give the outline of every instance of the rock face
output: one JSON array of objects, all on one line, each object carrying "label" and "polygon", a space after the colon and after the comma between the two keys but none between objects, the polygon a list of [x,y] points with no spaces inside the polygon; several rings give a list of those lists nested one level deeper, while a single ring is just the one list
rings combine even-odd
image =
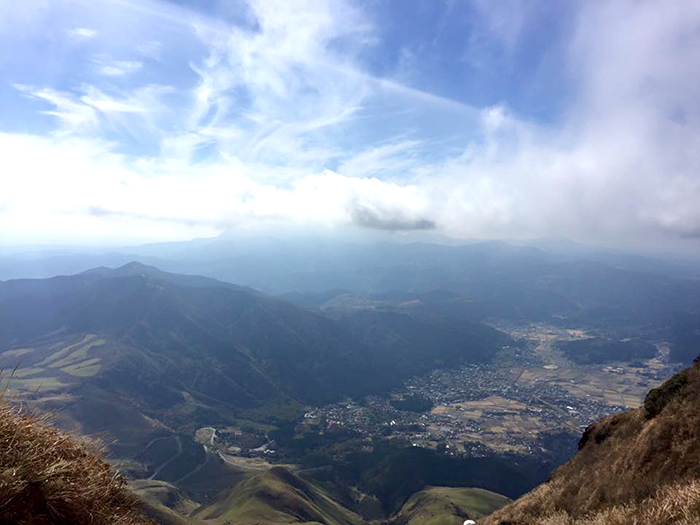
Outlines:
[{"label": "rock face", "polygon": [[700,474],[700,364],[696,364],[681,372],[647,395],[643,408],[607,417],[589,426],[580,440],[578,453],[572,460],[555,471],[548,482],[480,522],[489,525],[509,525],[609,523],[633,523],[635,519],[650,519],[649,523],[700,523],[700,495],[698,491]]}]

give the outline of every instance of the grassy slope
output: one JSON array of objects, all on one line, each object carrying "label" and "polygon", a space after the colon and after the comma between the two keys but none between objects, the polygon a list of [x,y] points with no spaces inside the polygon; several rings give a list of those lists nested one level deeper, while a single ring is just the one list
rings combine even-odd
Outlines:
[{"label": "grassy slope", "polygon": [[358,516],[341,506],[323,491],[298,477],[283,467],[276,467],[244,481],[233,488],[220,494],[212,504],[204,506],[193,514],[194,518],[202,520],[215,519],[222,523],[228,520],[239,525],[262,523],[271,524],[304,523],[324,523],[330,525],[358,525],[363,522]]},{"label": "grassy slope", "polygon": [[697,525],[700,521],[700,482],[696,480],[664,487],[651,497],[632,504],[625,504],[615,505],[600,511],[576,518],[562,511],[543,517],[529,523],[533,525],[633,525],[642,524],[685,525]]},{"label": "grassy slope", "polygon": [[473,488],[429,487],[413,495],[404,505],[392,522],[396,525],[461,525],[466,518],[476,519],[487,515],[502,507],[511,501],[509,498],[486,490]]},{"label": "grassy slope", "polygon": [[[267,471],[249,475],[244,479],[233,483],[230,488],[221,492],[210,502],[195,509],[196,503],[171,484],[155,480],[139,480],[131,482],[135,492],[145,501],[148,514],[159,522],[166,525],[225,524],[234,523],[244,525],[262,524],[315,523],[330,525],[357,525],[366,522],[346,507],[326,490],[318,485],[297,476],[283,467],[274,467]],[[395,517],[387,522],[393,525],[459,525],[467,518],[480,518],[510,502],[508,498],[483,489],[440,487],[428,487],[412,496]]]},{"label": "grassy slope", "polygon": [[194,525],[199,522],[185,517],[199,506],[196,502],[190,499],[174,486],[166,482],[155,480],[135,480],[130,483],[132,489],[135,493],[144,503],[145,512],[159,524],[168,525]]},{"label": "grassy slope", "polygon": [[[644,406],[636,410],[608,417],[590,426],[582,436],[579,454],[553,474],[550,480],[482,522],[487,525],[506,523],[513,525],[595,523],[595,515],[604,516],[606,512],[627,512],[626,523],[634,523],[632,518],[650,516],[653,509],[672,508],[676,500],[686,502],[687,511],[699,521],[687,520],[687,524],[700,522],[698,512],[700,493],[694,480],[700,479],[700,412],[697,407],[700,396],[700,364],[696,364],[672,378],[648,395]],[[665,515],[664,520],[655,523],[686,523]],[[682,494],[674,501],[669,494]],[[612,517],[608,516],[610,523],[614,522]]]}]

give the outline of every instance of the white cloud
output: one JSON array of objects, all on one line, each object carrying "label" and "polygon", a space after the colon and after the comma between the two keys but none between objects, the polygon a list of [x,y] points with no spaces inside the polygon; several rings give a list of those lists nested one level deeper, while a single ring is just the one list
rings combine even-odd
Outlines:
[{"label": "white cloud", "polygon": [[115,77],[116,76],[123,76],[132,74],[138,71],[143,67],[143,63],[138,61],[110,61],[96,60],[95,63],[97,72],[102,75]]},{"label": "white cloud", "polygon": [[416,153],[420,145],[420,141],[410,140],[405,140],[399,142],[371,148],[349,158],[342,162],[338,170],[341,174],[349,176],[364,176],[391,175],[401,174],[418,165],[422,161]]},{"label": "white cloud", "polygon": [[69,31],[69,36],[76,40],[89,40],[93,38],[97,35],[97,31],[93,29],[82,27],[78,27]]},{"label": "white cloud", "polygon": [[98,120],[97,115],[93,107],[82,103],[70,94],[57,91],[51,88],[42,88],[38,89],[30,86],[16,84],[14,87],[29,97],[33,97],[46,102],[53,106],[53,109],[47,110],[41,112],[54,117],[58,120],[61,130],[66,131],[85,131],[96,127]]},{"label": "white cloud", "polygon": [[195,101],[189,124],[191,128],[218,127],[228,118],[241,114],[242,104],[249,132],[249,142],[242,145],[240,155],[253,162],[265,159],[269,162],[281,162],[304,166],[316,158],[316,168],[320,168],[326,160],[337,155],[333,148],[325,144],[322,128],[339,125],[353,118],[367,91],[365,79],[348,79],[346,74],[328,66],[339,61],[328,48],[330,43],[338,38],[351,37],[359,43],[370,29],[361,14],[346,2],[333,0],[325,2],[277,2],[259,1],[251,2],[251,9],[260,27],[258,32],[235,30],[223,34],[215,27],[198,25],[200,38],[210,49],[209,57],[201,64],[192,66],[201,78],[194,93]]},{"label": "white cloud", "polygon": [[160,162],[133,165],[127,157],[111,152],[109,144],[100,141],[63,137],[41,137],[13,134],[0,134],[0,153],[8,174],[12,174],[4,184],[11,214],[0,214],[0,228],[26,240],[44,239],[73,232],[92,242],[106,236],[125,241],[148,240],[167,232],[168,237],[185,238],[195,235],[210,235],[230,226],[269,225],[335,226],[350,223],[359,205],[381,217],[393,217],[397,210],[406,218],[420,218],[427,204],[414,186],[401,186],[374,179],[345,177],[329,171],[302,176],[285,188],[257,181],[257,174],[245,165],[235,162],[195,166],[176,165]]},{"label": "white cloud", "polygon": [[676,242],[681,237],[700,237],[700,108],[695,79],[700,78],[700,6],[695,2],[660,3],[631,1],[586,3],[579,15],[569,57],[569,68],[577,83],[574,102],[560,121],[544,127],[516,116],[504,106],[483,109],[481,121],[482,139],[467,146],[461,156],[416,168],[412,180],[424,193],[431,204],[430,217],[451,234],[473,237],[522,237],[561,234],[595,242],[664,244]]},{"label": "white cloud", "polygon": [[110,95],[91,85],[82,85],[78,93],[60,92],[50,88],[37,88],[18,84],[14,87],[26,95],[43,101],[51,105],[54,109],[42,110],[42,113],[56,118],[58,122],[57,134],[62,135],[66,134],[89,137],[100,136],[105,129],[113,131],[115,124],[127,129],[134,125],[153,125],[154,114],[166,110],[160,98],[173,91],[169,86],[149,85],[133,89],[128,94],[121,96]]},{"label": "white cloud", "polygon": [[144,56],[156,60],[160,60],[163,49],[163,43],[153,40],[137,46],[137,50],[140,54]]}]

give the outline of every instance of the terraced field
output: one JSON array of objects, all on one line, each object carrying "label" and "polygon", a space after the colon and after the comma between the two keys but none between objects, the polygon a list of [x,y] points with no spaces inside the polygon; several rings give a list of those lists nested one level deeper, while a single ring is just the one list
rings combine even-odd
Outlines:
[{"label": "terraced field", "polygon": [[29,348],[8,349],[0,354],[0,368],[5,371],[9,388],[21,391],[42,392],[61,390],[67,388],[73,382],[73,378],[83,378],[95,376],[102,369],[101,358],[93,354],[95,350],[106,345],[106,340],[95,334],[86,334],[75,340],[61,340]]}]

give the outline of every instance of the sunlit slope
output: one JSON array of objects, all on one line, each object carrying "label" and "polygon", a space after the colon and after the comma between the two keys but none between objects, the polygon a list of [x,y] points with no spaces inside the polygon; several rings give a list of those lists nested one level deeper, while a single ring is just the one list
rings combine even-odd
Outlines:
[{"label": "sunlit slope", "polygon": [[593,523],[642,523],[687,524],[700,522],[700,491],[698,487],[700,471],[700,364],[696,363],[649,393],[643,406],[636,410],[607,417],[589,427],[581,438],[578,455],[554,473],[549,481],[482,522],[489,525],[509,524],[513,525]]},{"label": "sunlit slope", "polygon": [[219,522],[228,521],[242,525],[262,523],[268,524],[307,523],[322,523],[328,525],[353,525],[363,523],[361,518],[335,501],[324,491],[299,477],[282,467],[274,467],[268,471],[254,476],[217,496],[214,502],[194,512],[191,517],[200,520],[215,520]]},{"label": "sunlit slope", "polygon": [[136,495],[144,502],[144,509],[147,514],[158,523],[164,525],[195,525],[196,521],[187,516],[200,505],[189,498],[175,486],[166,482],[155,480],[137,480],[130,483],[131,487]]},{"label": "sunlit slope", "polygon": [[486,490],[474,488],[429,487],[411,496],[391,523],[395,525],[462,525],[465,519],[475,519],[483,517],[502,507],[511,501],[509,498]]}]

